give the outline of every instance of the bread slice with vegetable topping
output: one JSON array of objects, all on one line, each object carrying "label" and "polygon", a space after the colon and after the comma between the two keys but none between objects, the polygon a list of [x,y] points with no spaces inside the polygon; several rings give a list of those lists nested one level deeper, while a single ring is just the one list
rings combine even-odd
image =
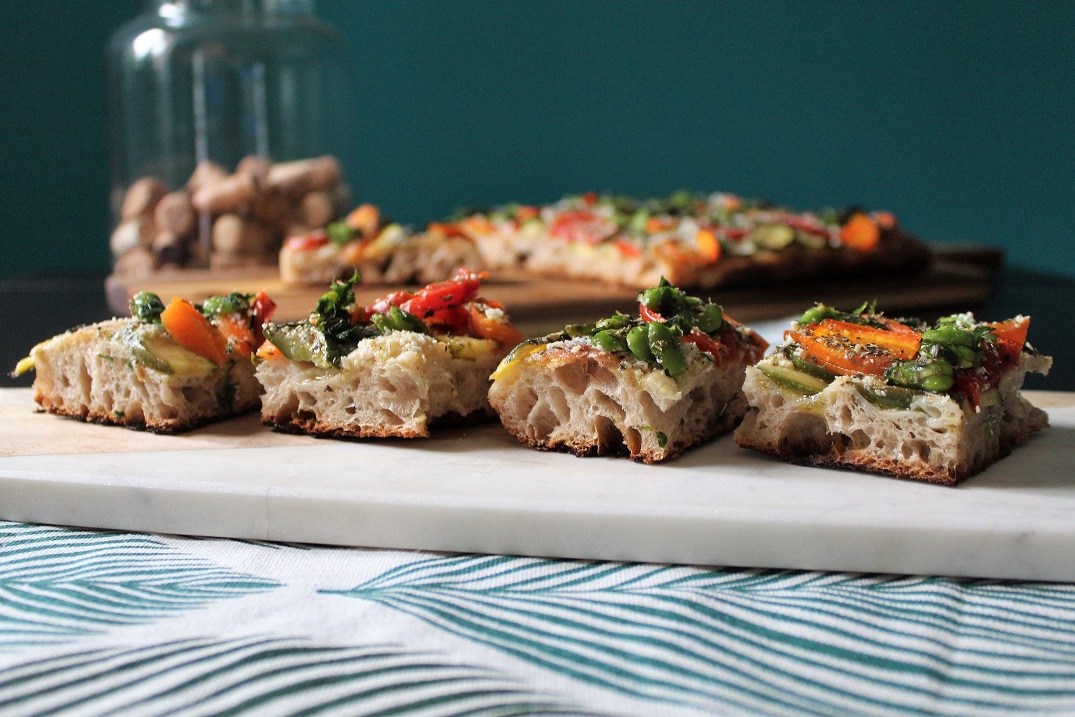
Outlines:
[{"label": "bread slice with vegetable topping", "polygon": [[16,374],[35,369],[34,395],[42,410],[87,421],[167,433],[181,432],[205,423],[257,409],[260,390],[250,357],[260,335],[260,322],[272,311],[273,305],[266,295],[212,297],[199,307],[177,298],[166,307],[154,293],[142,292],[131,301],[132,317],[114,319],[74,329],[35,346],[28,357],[19,363]]},{"label": "bread slice with vegetable topping", "polygon": [[588,326],[568,326],[564,331],[520,344],[496,369],[488,397],[506,429],[522,443],[538,450],[564,450],[578,455],[625,454],[638,461],[653,463],[666,460],[733,428],[748,407],[740,391],[746,367],[761,357],[767,345],[757,334],[726,317],[719,306],[691,297],[662,279],[661,285],[640,293],[640,317],[619,314]]},{"label": "bread slice with vegetable topping", "polygon": [[484,263],[473,239],[451,223],[431,223],[424,232],[417,233],[397,223],[385,220],[376,205],[363,204],[351,212],[346,219],[312,231],[307,234],[289,237],[284,243],[279,254],[279,266],[282,280],[289,284],[322,285],[357,272],[366,284],[384,284],[427,283],[449,278],[461,268],[481,269]]},{"label": "bread slice with vegetable topping", "polygon": [[265,326],[267,341],[258,351],[257,377],[265,389],[262,402],[262,422],[278,430],[336,437],[371,438],[395,437],[410,438],[430,436],[430,427],[438,423],[483,420],[491,417],[487,397],[488,378],[503,356],[523,338],[510,324],[502,305],[477,297],[481,276],[464,269],[452,280],[432,284],[413,294],[398,292],[367,307],[355,306],[352,286],[357,276],[346,282],[335,282],[321,300],[308,321]]},{"label": "bread slice with vegetable topping", "polygon": [[915,319],[892,320],[865,306],[850,314],[820,305],[806,312],[776,351],[747,371],[743,389],[751,408],[734,436],[739,445],[771,454],[793,463],[857,469],[952,486],[992,464],[1048,425],[1047,415],[1020,396],[1020,389],[1027,372],[1048,373],[1052,360],[1036,352],[1026,341],[1030,320],[1022,316],[999,323],[978,322],[971,314],[952,315],[930,325]]}]

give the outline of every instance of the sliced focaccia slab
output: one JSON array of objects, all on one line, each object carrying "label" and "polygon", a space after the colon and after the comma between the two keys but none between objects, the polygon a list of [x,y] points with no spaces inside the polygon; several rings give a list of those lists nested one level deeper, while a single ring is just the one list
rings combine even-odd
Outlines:
[{"label": "sliced focaccia slab", "polygon": [[1046,414],[1021,397],[1020,390],[1027,372],[1048,373],[1052,359],[1036,352],[1026,341],[1030,320],[1022,316],[999,323],[978,322],[970,313],[948,316],[932,326],[915,319],[892,320],[864,307],[850,314],[820,305],[805,313],[777,350],[748,370],[743,389],[751,408],[734,436],[739,445],[769,453],[793,463],[860,469],[910,479],[952,485],[992,464],[1049,424]]},{"label": "sliced focaccia slab", "polygon": [[36,402],[47,412],[93,422],[171,433],[256,409],[260,388],[255,378],[250,352],[259,343],[261,322],[271,314],[274,305],[264,293],[253,296],[239,294],[211,297],[198,306],[177,297],[166,308],[156,295],[144,291],[131,299],[132,317],[115,319],[75,329],[36,345],[15,371],[37,370],[33,386]]},{"label": "sliced focaccia slab", "polygon": [[740,391],[746,367],[759,359],[767,346],[757,334],[726,317],[719,306],[690,296],[666,282],[641,293],[639,318],[619,314],[587,326],[568,326],[564,331],[520,344],[496,369],[488,397],[506,429],[526,446],[543,450],[565,450],[579,455],[602,454],[626,454],[635,460],[651,463],[665,460],[731,429],[748,407]]},{"label": "sliced focaccia slab", "polygon": [[440,422],[473,421],[491,417],[487,396],[488,378],[501,359],[523,336],[510,324],[502,305],[479,298],[480,275],[462,269],[454,279],[429,285],[414,294],[399,291],[367,307],[355,306],[352,288],[355,279],[334,283],[307,321],[265,326],[266,342],[258,351],[257,377],[265,389],[262,402],[262,423],[280,430],[335,437],[427,437],[431,425]]},{"label": "sliced focaccia slab", "polygon": [[281,279],[287,284],[323,285],[358,272],[365,284],[381,284],[428,283],[447,279],[463,267],[479,271],[485,264],[473,239],[452,223],[431,223],[424,232],[415,232],[397,223],[384,220],[377,206],[365,203],[352,211],[346,219],[305,235],[290,237],[284,242],[279,255]]},{"label": "sliced focaccia slab", "polygon": [[464,216],[454,226],[472,238],[490,267],[515,269],[529,273],[595,280],[641,288],[654,285],[662,276],[677,286],[700,289],[775,281],[788,282],[853,274],[911,272],[927,268],[930,256],[927,245],[903,230],[891,213],[860,210],[800,212],[723,193],[707,195],[679,192],[664,199],[645,199],[590,193],[565,197],[557,202],[540,207],[512,204]]}]

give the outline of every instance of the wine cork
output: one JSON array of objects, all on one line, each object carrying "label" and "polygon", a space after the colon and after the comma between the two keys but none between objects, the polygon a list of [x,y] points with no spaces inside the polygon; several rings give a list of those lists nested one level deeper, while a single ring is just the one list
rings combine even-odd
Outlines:
[{"label": "wine cork", "polygon": [[154,239],[152,245],[152,251],[160,265],[170,265],[177,266],[183,263],[187,255],[187,248],[186,243],[180,235],[168,230],[161,230]]},{"label": "wine cork", "polygon": [[268,188],[263,191],[257,193],[251,201],[250,207],[252,216],[260,222],[279,231],[285,227],[293,210],[292,202],[287,199],[279,189]]},{"label": "wine cork", "polygon": [[154,212],[154,219],[158,230],[171,232],[179,236],[183,236],[193,233],[196,227],[196,214],[188,194],[183,191],[166,194],[158,203]]},{"label": "wine cork", "polygon": [[238,255],[242,253],[243,245],[243,237],[245,229],[245,222],[239,215],[232,213],[222,215],[215,220],[212,227],[212,244],[213,254]]},{"label": "wine cork", "polygon": [[326,155],[322,157],[283,163],[273,165],[268,174],[268,186],[273,187],[292,197],[299,197],[313,191],[329,189],[340,182],[341,170],[338,162],[334,157]]},{"label": "wine cork", "polygon": [[246,221],[243,226],[241,242],[242,253],[253,256],[260,256],[271,251],[274,243],[274,233],[269,229],[257,221]]},{"label": "wine cork", "polygon": [[214,162],[207,160],[202,160],[196,167],[187,183],[187,189],[193,194],[203,187],[214,184],[223,180],[228,176],[227,171],[220,165]]},{"label": "wine cork", "polygon": [[236,167],[236,173],[242,173],[251,175],[259,187],[267,184],[269,172],[272,166],[271,162],[264,158],[256,155],[248,155],[241,160]]},{"label": "wine cork", "polygon": [[120,257],[136,247],[142,247],[149,248],[157,231],[151,220],[135,218],[121,223],[114,229],[110,238],[110,247],[114,257]]},{"label": "wine cork", "polygon": [[122,202],[120,215],[123,221],[135,219],[152,213],[156,205],[167,192],[165,185],[158,178],[146,176],[137,180],[127,189]]},{"label": "wine cork", "polygon": [[137,246],[123,254],[116,262],[113,269],[117,275],[142,275],[151,273],[157,269],[157,262],[152,252],[148,248]]},{"label": "wine cork", "polygon": [[323,191],[315,191],[305,195],[300,202],[299,209],[299,215],[303,224],[310,229],[323,228],[334,218],[334,203],[330,193]]},{"label": "wine cork", "polygon": [[330,190],[333,203],[333,217],[343,217],[353,205],[352,195],[350,186],[346,183],[342,181]]},{"label": "wine cork", "polygon": [[202,187],[193,193],[192,204],[196,210],[216,214],[221,214],[239,211],[248,204],[254,195],[257,187],[254,177],[248,173],[236,173],[214,183]]}]

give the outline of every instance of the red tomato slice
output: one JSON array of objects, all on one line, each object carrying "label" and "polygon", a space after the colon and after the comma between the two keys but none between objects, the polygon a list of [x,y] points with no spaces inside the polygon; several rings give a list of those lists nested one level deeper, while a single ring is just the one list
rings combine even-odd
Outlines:
[{"label": "red tomato slice", "polygon": [[260,345],[264,340],[264,335],[262,331],[263,324],[269,321],[276,309],[276,305],[264,290],[260,290],[251,303],[251,315],[252,319],[251,324],[256,345]]},{"label": "red tomato slice", "polygon": [[639,303],[639,309],[640,317],[646,322],[663,321],[663,316],[656,312],[650,309],[645,304]]},{"label": "red tomato slice", "polygon": [[550,236],[560,240],[594,245],[605,241],[617,232],[618,226],[611,220],[587,209],[569,210],[560,213],[553,220],[549,230]]},{"label": "red tomato slice", "polygon": [[1007,367],[1012,360],[1005,345],[985,342],[982,344],[983,356],[981,364],[977,369],[957,370],[955,374],[956,389],[967,397],[972,408],[977,411],[980,405],[980,399],[982,394],[998,385]]},{"label": "red tomato slice", "polygon": [[698,347],[701,351],[708,353],[720,362],[723,357],[724,352],[724,346],[720,340],[706,334],[695,328],[691,332],[685,335],[681,339],[681,343],[691,343]]},{"label": "red tomato slice", "polygon": [[625,258],[636,258],[642,256],[642,251],[640,247],[634,243],[624,238],[620,238],[613,241],[612,244]]},{"label": "red tomato slice", "polygon": [[217,315],[211,323],[224,336],[229,353],[238,355],[243,358],[248,358],[258,343],[254,333],[250,327],[246,315],[235,312]]},{"label": "red tomato slice", "polygon": [[295,236],[289,237],[286,241],[287,248],[294,251],[309,251],[327,245],[329,241],[326,234],[322,231],[318,230],[310,233],[304,236]]}]

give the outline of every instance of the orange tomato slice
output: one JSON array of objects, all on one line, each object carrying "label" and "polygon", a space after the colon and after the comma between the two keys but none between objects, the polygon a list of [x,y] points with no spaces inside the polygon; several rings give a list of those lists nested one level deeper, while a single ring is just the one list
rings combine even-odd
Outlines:
[{"label": "orange tomato slice", "polygon": [[488,317],[481,306],[473,302],[470,306],[470,335],[494,341],[503,346],[514,346],[518,344],[524,339],[524,335],[517,329],[509,323],[498,321]]},{"label": "orange tomato slice", "polygon": [[254,334],[246,317],[238,313],[219,314],[212,322],[213,326],[224,336],[227,349],[230,353],[238,355],[243,358],[249,358],[256,342]]},{"label": "orange tomato slice", "polygon": [[180,346],[219,365],[228,362],[227,344],[223,334],[218,330],[189,302],[177,297],[171,301],[161,314],[162,324]]},{"label": "orange tomato slice", "polygon": [[1017,359],[1026,342],[1031,318],[1021,316],[1002,322],[992,324],[993,329],[1006,356],[1011,360]]},{"label": "orange tomato slice", "polygon": [[840,229],[840,237],[843,244],[850,248],[865,251],[871,250],[878,244],[880,237],[880,228],[877,223],[867,215],[862,213],[854,213]]},{"label": "orange tomato slice", "polygon": [[921,335],[907,327],[903,330],[888,330],[831,319],[788,332],[789,337],[801,346],[806,359],[835,373],[846,375],[857,374],[880,375],[897,359],[911,359],[917,354],[921,341]]}]

